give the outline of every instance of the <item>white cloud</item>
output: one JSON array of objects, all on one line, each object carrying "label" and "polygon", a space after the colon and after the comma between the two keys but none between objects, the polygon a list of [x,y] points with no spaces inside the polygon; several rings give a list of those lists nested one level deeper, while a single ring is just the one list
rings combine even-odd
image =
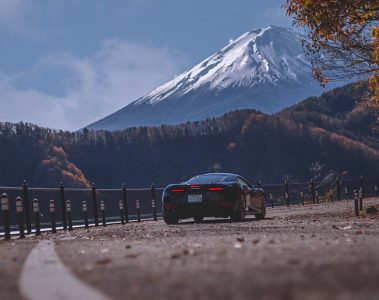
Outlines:
[{"label": "white cloud", "polygon": [[23,14],[24,10],[24,0],[0,0],[0,20],[4,22],[6,21],[9,22],[13,19],[18,17]]},{"label": "white cloud", "polygon": [[[0,120],[16,122],[22,120],[53,128],[76,130],[113,112],[149,92],[181,71],[186,62],[185,55],[163,48],[159,48],[117,39],[110,39],[103,42],[100,49],[92,55],[87,57],[79,57],[69,53],[63,53],[47,57],[38,62],[32,70],[28,70],[17,76],[4,75],[0,73],[0,101],[2,109],[0,111]],[[29,77],[40,77],[41,87],[37,88],[29,84],[25,86],[20,85],[21,80]],[[61,85],[63,92],[60,94],[44,90],[44,81],[52,82],[56,85]],[[53,68],[63,75],[54,75],[53,79],[48,77],[52,74],[44,71],[48,68]]]},{"label": "white cloud", "polygon": [[31,1],[23,0],[0,0],[0,27],[6,28],[8,30],[10,29],[14,31],[22,31],[27,28],[26,23],[26,18],[30,10],[31,6]]}]

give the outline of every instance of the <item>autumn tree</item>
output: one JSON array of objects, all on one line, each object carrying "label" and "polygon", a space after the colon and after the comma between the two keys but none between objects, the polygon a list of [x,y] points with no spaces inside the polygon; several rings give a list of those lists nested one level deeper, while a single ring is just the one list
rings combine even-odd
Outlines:
[{"label": "autumn tree", "polygon": [[323,85],[331,81],[342,79],[350,79],[358,77],[369,78],[369,85],[373,100],[379,107],[379,0],[288,0],[284,6],[288,15],[294,17],[294,25],[305,28],[306,37],[303,42],[306,54],[311,60],[314,77]]}]

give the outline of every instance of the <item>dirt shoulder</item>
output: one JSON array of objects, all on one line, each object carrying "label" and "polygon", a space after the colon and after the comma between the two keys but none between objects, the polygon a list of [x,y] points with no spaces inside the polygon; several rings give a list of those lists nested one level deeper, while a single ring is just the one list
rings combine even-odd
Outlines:
[{"label": "dirt shoulder", "polygon": [[[379,288],[377,281],[379,277],[379,219],[355,218],[352,213],[352,202],[340,202],[329,204],[286,207],[268,209],[268,219],[259,222],[252,218],[242,223],[232,223],[226,220],[208,220],[200,225],[189,222],[168,226],[161,221],[118,225],[87,230],[76,230],[71,233],[60,233],[55,236],[57,253],[78,277],[117,299],[270,299],[377,299]],[[369,201],[378,204],[376,200]]]},{"label": "dirt shoulder", "polygon": [[18,240],[14,239],[6,242],[4,240],[0,241],[0,299],[13,300],[17,300],[22,299],[20,294],[18,290],[18,281],[21,272],[22,266],[27,256],[34,246],[36,245],[37,241],[33,239],[25,240]]}]

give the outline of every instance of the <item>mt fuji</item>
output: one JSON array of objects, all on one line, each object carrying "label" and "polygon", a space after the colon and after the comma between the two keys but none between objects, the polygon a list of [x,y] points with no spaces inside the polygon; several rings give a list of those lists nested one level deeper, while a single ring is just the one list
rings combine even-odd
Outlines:
[{"label": "mt fuji", "polygon": [[250,108],[267,113],[274,113],[307,97],[320,95],[323,90],[312,77],[310,63],[305,56],[301,44],[302,36],[291,29],[273,26],[251,31],[230,42],[227,46],[187,71],[159,87],[147,95],[135,101],[116,112],[88,126],[89,129],[118,130],[138,126],[154,126],[164,124],[175,124],[205,119],[209,117],[216,117],[232,110]]}]

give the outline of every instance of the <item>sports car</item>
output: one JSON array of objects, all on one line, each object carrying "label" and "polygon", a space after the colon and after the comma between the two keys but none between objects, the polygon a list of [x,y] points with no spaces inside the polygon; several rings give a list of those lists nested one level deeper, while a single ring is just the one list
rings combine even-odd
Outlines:
[{"label": "sports car", "polygon": [[259,183],[253,185],[240,175],[227,173],[209,173],[196,176],[186,181],[179,184],[170,184],[164,189],[162,197],[162,210],[164,221],[168,224],[177,224],[180,219],[192,218],[197,222],[202,222],[204,217],[217,217],[226,218],[230,217],[232,221],[243,221],[248,214],[254,215],[258,219],[264,219],[266,214],[264,191]]}]

